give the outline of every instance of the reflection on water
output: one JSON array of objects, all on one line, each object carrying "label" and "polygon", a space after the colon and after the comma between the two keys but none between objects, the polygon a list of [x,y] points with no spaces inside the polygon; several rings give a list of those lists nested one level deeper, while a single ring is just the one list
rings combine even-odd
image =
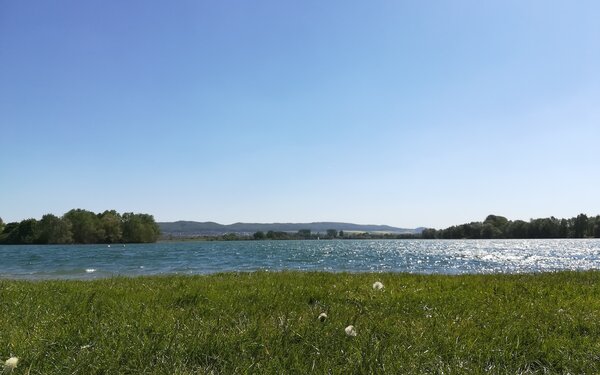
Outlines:
[{"label": "reflection on water", "polygon": [[468,273],[511,273],[565,270],[600,269],[600,240],[557,239],[553,240],[371,240],[291,241],[176,242],[106,247],[106,245],[0,246],[0,277],[36,279],[45,278],[64,278],[89,279],[122,275],[130,276],[164,274],[201,274],[232,271],[274,270],[312,270],[362,272],[366,271],[377,272],[387,271],[396,272],[457,274]]}]

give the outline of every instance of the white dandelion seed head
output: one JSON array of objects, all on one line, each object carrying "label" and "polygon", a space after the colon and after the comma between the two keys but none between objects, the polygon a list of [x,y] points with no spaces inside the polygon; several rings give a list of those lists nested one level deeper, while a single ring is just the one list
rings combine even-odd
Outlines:
[{"label": "white dandelion seed head", "polygon": [[347,336],[353,337],[357,336],[357,332],[354,326],[352,325],[350,325],[345,328],[345,332]]},{"label": "white dandelion seed head", "polygon": [[5,361],[4,365],[4,369],[8,371],[11,371],[17,367],[19,360],[17,357],[12,357]]},{"label": "white dandelion seed head", "polygon": [[376,281],[372,286],[374,290],[382,290],[384,287],[383,283],[379,282],[381,281]]},{"label": "white dandelion seed head", "polygon": [[318,320],[321,322],[324,322],[328,317],[326,313],[322,313],[318,316]]}]

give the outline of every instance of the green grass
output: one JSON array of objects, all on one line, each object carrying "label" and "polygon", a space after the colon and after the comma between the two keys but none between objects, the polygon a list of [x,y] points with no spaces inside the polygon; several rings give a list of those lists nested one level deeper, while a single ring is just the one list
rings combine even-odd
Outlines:
[{"label": "green grass", "polygon": [[[96,281],[55,281],[33,282],[0,280],[0,359],[5,360],[13,354],[21,359],[14,373],[47,374],[159,374],[312,373],[320,374],[383,373],[445,374],[466,373],[600,373],[600,272],[572,272],[532,275],[479,275],[457,276],[389,274],[346,274],[284,272],[280,273],[235,273],[187,277],[180,276],[108,279]],[[358,332],[357,337],[346,337],[343,328],[352,323]],[[374,291],[370,285],[378,279],[385,284],[384,291]],[[321,312],[327,312],[329,318],[323,324],[316,319]]]}]

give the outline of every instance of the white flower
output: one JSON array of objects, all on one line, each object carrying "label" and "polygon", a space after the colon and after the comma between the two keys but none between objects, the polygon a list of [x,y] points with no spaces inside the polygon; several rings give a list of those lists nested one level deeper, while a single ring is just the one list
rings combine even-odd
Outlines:
[{"label": "white flower", "polygon": [[322,313],[318,316],[318,320],[321,322],[324,322],[328,317],[326,313]]},{"label": "white flower", "polygon": [[19,359],[16,357],[12,357],[5,361],[4,368],[5,371],[11,371],[15,369],[17,367]]},{"label": "white flower", "polygon": [[346,327],[345,330],[346,335],[349,336],[353,337],[357,336],[357,332],[354,326],[352,325],[350,325]]},{"label": "white flower", "polygon": [[374,290],[382,290],[384,287],[383,283],[379,282],[381,281],[376,281],[372,286]]}]

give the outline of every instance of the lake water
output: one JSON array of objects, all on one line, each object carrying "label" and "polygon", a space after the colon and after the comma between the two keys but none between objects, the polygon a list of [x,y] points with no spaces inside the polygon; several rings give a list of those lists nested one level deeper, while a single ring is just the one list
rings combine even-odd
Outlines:
[{"label": "lake water", "polygon": [[469,273],[511,273],[600,269],[600,239],[555,239],[551,240],[353,240],[190,242],[168,242],[152,244],[104,245],[44,245],[0,246],[0,278],[39,279],[57,278],[64,279],[89,279],[122,275],[128,276],[170,274],[204,274],[229,271],[282,270],[300,270],[340,272],[388,272],[460,274]]}]

